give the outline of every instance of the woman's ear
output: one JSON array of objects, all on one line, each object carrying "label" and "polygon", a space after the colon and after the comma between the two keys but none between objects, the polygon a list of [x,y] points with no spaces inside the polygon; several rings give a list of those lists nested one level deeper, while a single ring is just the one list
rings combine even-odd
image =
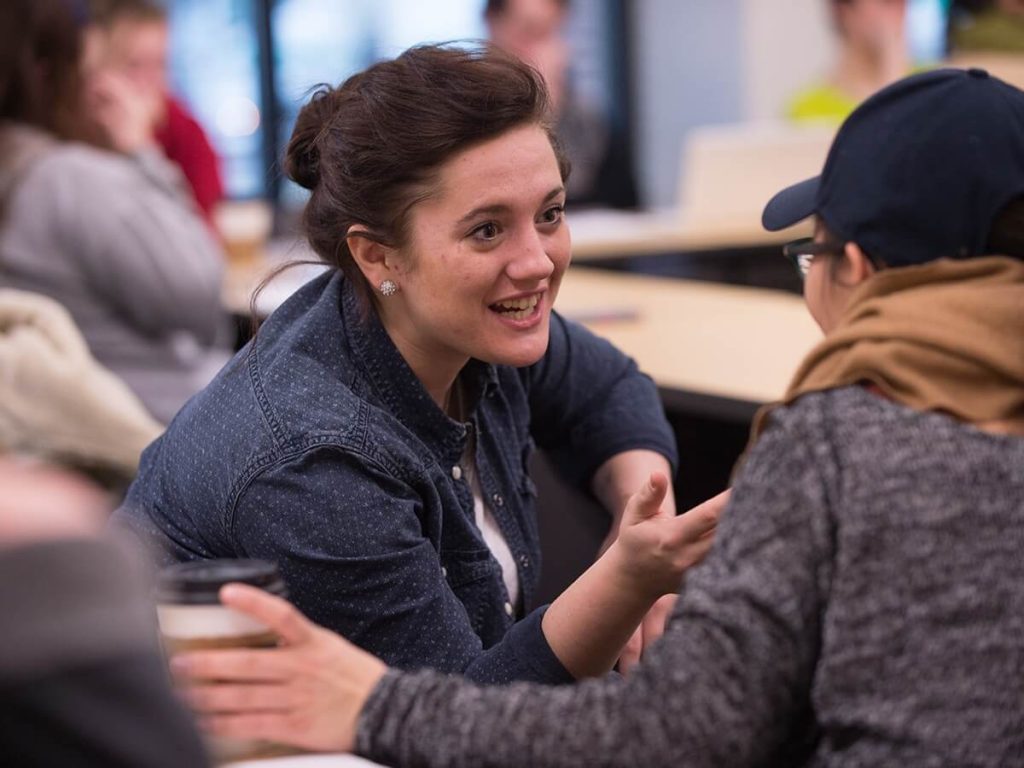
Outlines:
[{"label": "woman's ear", "polygon": [[877,271],[874,265],[857,243],[851,241],[845,245],[841,264],[839,270],[838,280],[844,285],[851,288],[855,287],[870,277]]},{"label": "woman's ear", "polygon": [[394,256],[394,249],[380,243],[366,226],[356,224],[349,227],[346,236],[346,242],[353,259],[371,287],[376,288],[385,280],[395,280],[395,271],[392,267]]}]

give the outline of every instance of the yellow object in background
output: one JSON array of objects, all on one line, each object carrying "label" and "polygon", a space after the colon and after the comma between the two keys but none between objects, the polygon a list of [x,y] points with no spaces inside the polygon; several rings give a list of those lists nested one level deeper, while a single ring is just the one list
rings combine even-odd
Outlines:
[{"label": "yellow object in background", "polygon": [[787,108],[787,117],[794,122],[818,122],[839,125],[856,107],[859,103],[834,86],[822,83],[805,89],[796,95]]}]

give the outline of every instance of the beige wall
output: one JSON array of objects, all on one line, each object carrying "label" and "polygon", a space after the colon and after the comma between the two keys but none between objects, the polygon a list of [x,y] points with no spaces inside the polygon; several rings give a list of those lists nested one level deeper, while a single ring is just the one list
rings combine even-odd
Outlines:
[{"label": "beige wall", "polygon": [[[734,123],[742,119],[740,49],[740,13],[744,0],[627,0],[633,4],[633,41],[636,111],[635,155],[638,165],[638,180],[642,200],[649,207],[669,207],[676,205],[683,138],[692,128],[705,125]],[[783,3],[789,0],[768,0]]]},{"label": "beige wall", "polygon": [[826,72],[834,52],[835,42],[831,33],[826,0],[744,0],[741,14],[742,34],[743,109],[745,119],[772,119],[784,114],[786,104],[793,93]]},{"label": "beige wall", "polygon": [[635,150],[641,199],[650,207],[670,207],[678,204],[679,174],[686,162],[681,151],[689,131],[706,126],[778,119],[783,116],[788,99],[803,86],[824,75],[835,46],[827,15],[827,0],[627,0],[633,4],[637,132]]}]

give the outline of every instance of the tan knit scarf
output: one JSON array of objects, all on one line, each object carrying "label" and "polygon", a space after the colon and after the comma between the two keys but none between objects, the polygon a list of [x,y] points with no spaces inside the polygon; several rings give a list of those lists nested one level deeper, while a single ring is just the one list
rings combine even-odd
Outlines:
[{"label": "tan knit scarf", "polygon": [[963,260],[941,259],[925,265],[880,271],[856,289],[836,329],[809,353],[795,375],[782,402],[763,407],[754,419],[752,444],[767,425],[772,408],[794,401],[803,394],[861,383],[869,384],[887,398],[916,410],[945,412],[966,423],[1003,425],[1017,433],[1024,424],[1024,261],[996,256]]}]

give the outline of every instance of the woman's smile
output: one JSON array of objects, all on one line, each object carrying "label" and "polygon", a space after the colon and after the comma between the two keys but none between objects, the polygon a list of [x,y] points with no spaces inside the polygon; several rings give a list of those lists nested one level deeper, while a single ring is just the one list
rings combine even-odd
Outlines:
[{"label": "woman's smile", "polygon": [[490,305],[489,309],[504,323],[516,329],[524,329],[531,328],[539,322],[545,307],[543,300],[545,292],[541,291],[528,294],[523,294],[498,301]]}]

